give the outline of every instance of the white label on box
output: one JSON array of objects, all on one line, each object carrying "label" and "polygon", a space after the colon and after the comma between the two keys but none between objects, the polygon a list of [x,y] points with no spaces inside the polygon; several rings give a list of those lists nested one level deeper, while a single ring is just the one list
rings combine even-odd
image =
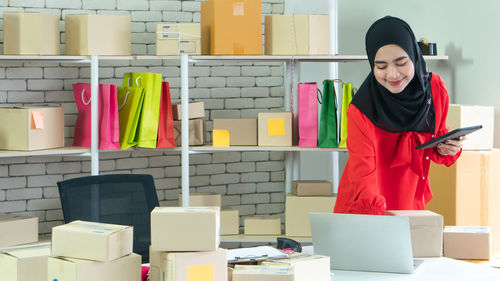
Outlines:
[{"label": "white label on box", "polygon": [[488,227],[465,226],[464,226],[446,226],[444,232],[449,233],[490,233],[490,228]]},{"label": "white label on box", "polygon": [[233,5],[233,16],[243,16],[245,15],[244,8],[244,2],[234,2]]}]

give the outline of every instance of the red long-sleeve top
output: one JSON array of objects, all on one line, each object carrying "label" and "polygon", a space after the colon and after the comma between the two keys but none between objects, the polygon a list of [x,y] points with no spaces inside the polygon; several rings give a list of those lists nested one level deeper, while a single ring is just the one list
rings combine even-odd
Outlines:
[{"label": "red long-sleeve top", "polygon": [[435,133],[422,133],[411,131],[399,133],[390,133],[377,127],[362,113],[354,105],[350,105],[347,112],[347,146],[349,154],[349,158],[340,181],[337,198],[334,210],[335,213],[349,213],[383,215],[386,210],[423,210],[426,204],[432,197],[428,176],[430,161],[448,166],[452,165],[460,155],[461,151],[453,156],[445,156],[438,154],[435,148],[416,150],[416,146],[448,132],[449,128],[446,123],[449,101],[448,94],[443,81],[438,75],[432,74],[431,84],[435,113]]}]

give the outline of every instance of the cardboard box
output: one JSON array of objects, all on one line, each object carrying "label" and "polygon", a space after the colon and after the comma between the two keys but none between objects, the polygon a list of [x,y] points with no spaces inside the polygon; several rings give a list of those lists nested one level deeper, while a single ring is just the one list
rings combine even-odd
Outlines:
[{"label": "cardboard box", "polygon": [[278,259],[274,260],[272,259],[262,262],[262,266],[286,266],[292,269],[295,276],[295,281],[303,280],[304,281],[314,280],[315,281],[331,281],[330,272],[330,256],[314,255],[309,255],[303,254],[283,259]]},{"label": "cardboard box", "polygon": [[292,195],[288,195],[286,198],[285,209],[285,228],[286,236],[291,236],[310,237],[311,235],[309,217],[309,213],[314,212],[332,213],[335,205],[336,197],[332,196],[328,196],[300,197]]},{"label": "cardboard box", "polygon": [[3,248],[18,245],[30,243],[38,241],[38,217],[29,217],[13,214],[0,214],[0,248]]},{"label": "cardboard box", "polygon": [[65,20],[66,26],[66,55],[114,55],[131,56],[131,21],[130,16],[112,15],[89,15],[67,15]]},{"label": "cardboard box", "polygon": [[[205,117],[204,102],[193,102],[188,104],[188,108],[189,114],[188,113],[189,119],[203,118]],[[180,104],[174,104],[172,105],[173,109],[173,116],[174,120],[182,120],[182,105]]]},{"label": "cardboard box", "polygon": [[491,255],[491,233],[489,227],[459,226],[446,226],[444,230],[444,256],[446,257],[458,259],[472,259],[489,260]]},{"label": "cardboard box", "polygon": [[399,211],[386,211],[386,215],[399,216],[405,216],[409,218],[413,255],[415,257],[441,257],[443,251],[442,247],[443,243],[443,217],[440,215],[430,211],[422,210],[403,210]]},{"label": "cardboard box", "polygon": [[218,207],[190,207],[186,208],[180,207],[156,207],[151,214],[151,240],[152,250],[157,251],[216,251],[220,243],[220,212]]},{"label": "cardboard box", "polygon": [[304,180],[302,181],[292,181],[292,194],[299,196],[333,196],[333,187],[332,183],[328,181],[316,180]]},{"label": "cardboard box", "polygon": [[281,216],[254,216],[250,217],[244,217],[244,231],[245,235],[281,235],[282,231],[281,230]]},{"label": "cardboard box", "polygon": [[199,23],[165,23],[161,24],[157,24],[156,39],[156,55],[163,56],[171,55],[175,56],[183,54],[197,55],[201,55],[201,27]]},{"label": "cardboard box", "polygon": [[4,55],[60,55],[60,27],[59,16],[56,14],[34,13],[3,13],[3,29]]},{"label": "cardboard box", "polygon": [[[221,207],[221,194],[220,194],[213,192],[201,193],[191,192],[189,195],[189,206],[192,207]],[[182,194],[179,194],[179,206],[182,206]]]},{"label": "cardboard box", "polygon": [[[233,273],[233,281],[306,281],[304,280],[296,280],[293,271],[293,269],[287,266],[274,266],[252,265],[242,265],[236,264]],[[309,281],[313,279],[311,279],[305,279]]]},{"label": "cardboard box", "polygon": [[262,112],[258,114],[258,146],[292,146],[292,116],[291,112]]},{"label": "cardboard box", "polygon": [[500,204],[497,203],[500,202],[500,173],[498,173],[498,167],[500,167],[500,150],[496,149],[488,152],[487,165],[488,169],[486,173],[486,180],[488,183],[488,188],[483,188],[481,197],[483,220],[482,226],[489,226],[491,230],[492,244],[492,254],[497,254],[500,250]]},{"label": "cardboard box", "polygon": [[238,235],[239,233],[239,211],[231,208],[229,207],[224,207],[220,209],[221,221],[221,235]]},{"label": "cardboard box", "polygon": [[328,55],[330,50],[329,15],[307,15],[271,15],[265,17],[265,51],[266,55]]},{"label": "cardboard box", "polygon": [[40,106],[24,106],[13,108],[0,108],[0,120],[3,120],[0,124],[0,149],[9,150],[13,150],[30,151],[35,150],[57,148],[64,147],[64,107]]},{"label": "cardboard box", "polygon": [[4,249],[0,250],[0,281],[47,281],[47,260],[50,255],[50,245],[42,245],[40,246],[26,247],[20,248]]},{"label": "cardboard box", "polygon": [[225,249],[218,249],[217,251],[201,252],[164,252],[150,251],[150,260],[151,270],[150,272],[151,280],[158,281],[227,281],[227,255]]},{"label": "cardboard box", "polygon": [[111,261],[132,253],[133,239],[133,227],[120,225],[91,222],[77,220],[70,223],[54,227],[52,230],[52,256],[58,256],[92,260],[97,261]]},{"label": "cardboard box", "polygon": [[469,134],[463,142],[462,147],[463,150],[488,150],[493,148],[494,130],[494,106],[461,105],[451,104],[449,107],[446,123],[450,126],[450,130],[475,125],[483,125],[483,128],[473,133]]},{"label": "cardboard box", "polygon": [[105,262],[59,257],[48,257],[48,272],[45,280],[57,280],[64,281],[68,280],[77,281],[136,281],[141,280],[141,256],[133,253],[129,255],[112,261]]},{"label": "cardboard box", "polygon": [[240,145],[245,146],[257,146],[257,119],[213,119],[213,130],[225,130],[229,131],[230,137],[230,146],[236,146]]},{"label": "cardboard box", "polygon": [[[204,145],[205,141],[205,119],[190,119],[189,122],[189,146],[196,145]],[[182,146],[182,126],[181,121],[174,121],[174,130],[175,146]]]},{"label": "cardboard box", "polygon": [[202,54],[221,55],[262,55],[262,5],[261,1],[247,0],[241,0],[237,1],[229,0],[209,0],[201,2],[201,23],[202,45]]}]

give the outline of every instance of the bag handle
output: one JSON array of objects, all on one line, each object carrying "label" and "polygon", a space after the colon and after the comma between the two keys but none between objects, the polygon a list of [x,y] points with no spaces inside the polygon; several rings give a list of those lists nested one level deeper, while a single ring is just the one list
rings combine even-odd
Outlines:
[{"label": "bag handle", "polygon": [[[139,81],[141,78],[140,76],[136,78],[136,86],[139,87]],[[127,84],[129,88],[130,86],[130,84],[131,76],[128,77],[128,80]]]},{"label": "bag handle", "polygon": [[89,104],[91,101],[91,96],[86,103],[84,95],[85,93],[85,87],[82,91],[81,98],[82,96],[82,101],[84,105],[89,105]]},{"label": "bag handle", "polygon": [[128,97],[130,93],[130,91],[127,91],[125,98],[122,104],[119,106],[118,111],[121,111],[125,105],[127,101]]},{"label": "bag handle", "polygon": [[[323,96],[321,91],[318,87],[317,90],[317,99],[320,105],[321,103],[322,105],[323,97]],[[321,101],[320,99],[321,96]]]}]

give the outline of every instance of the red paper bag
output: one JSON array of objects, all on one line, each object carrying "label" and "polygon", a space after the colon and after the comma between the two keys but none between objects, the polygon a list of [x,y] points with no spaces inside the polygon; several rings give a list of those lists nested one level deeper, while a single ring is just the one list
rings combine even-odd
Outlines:
[{"label": "red paper bag", "polygon": [[157,144],[157,148],[175,147],[174,128],[172,106],[170,94],[169,83],[164,81],[162,84],[162,89],[160,103],[159,122]]}]

